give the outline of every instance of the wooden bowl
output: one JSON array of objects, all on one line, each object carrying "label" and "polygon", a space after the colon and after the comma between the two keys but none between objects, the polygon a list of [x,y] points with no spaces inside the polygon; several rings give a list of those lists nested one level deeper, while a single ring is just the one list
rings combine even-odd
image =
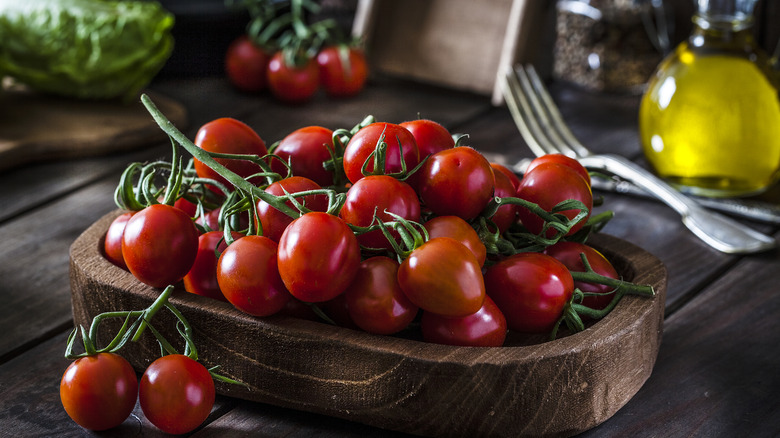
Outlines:
[{"label": "wooden bowl", "polygon": [[[170,300],[192,324],[201,361],[207,366],[222,365],[220,373],[246,383],[247,387],[216,382],[219,394],[342,418],[386,429],[427,436],[568,436],[587,430],[608,419],[636,393],[652,372],[661,339],[666,283],[666,269],[658,259],[634,245],[607,235],[594,235],[591,242],[607,256],[625,279],[655,287],[656,298],[625,297],[607,317],[591,325],[585,331],[552,341],[528,345],[512,344],[499,348],[455,347],[432,344],[402,337],[372,335],[363,332],[285,316],[255,318],[236,310],[230,304],[187,293],[180,286]],[[159,295],[160,291],[140,283],[131,274],[111,264],[102,255],[102,241],[110,222],[120,213],[116,210],[97,221],[74,242],[70,249],[72,302],[75,324],[89,327],[93,316],[106,311],[144,309]],[[122,353],[140,372],[161,353],[150,333],[137,343],[129,343]],[[155,326],[170,340],[177,340],[173,317],[163,311],[155,317]],[[118,323],[101,328],[101,345],[105,345],[118,327]]]}]

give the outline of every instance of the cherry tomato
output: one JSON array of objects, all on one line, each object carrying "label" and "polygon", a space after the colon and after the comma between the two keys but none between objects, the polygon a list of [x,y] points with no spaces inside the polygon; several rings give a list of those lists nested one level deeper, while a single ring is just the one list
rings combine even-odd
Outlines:
[{"label": "cherry tomato", "polygon": [[497,171],[504,174],[509,178],[512,184],[516,193],[520,184],[521,178],[507,167],[503,165],[496,163],[490,163],[490,164],[494,171],[494,173]]},{"label": "cherry tomato", "polygon": [[423,204],[438,216],[455,215],[467,220],[475,218],[487,205],[493,196],[495,183],[492,169],[488,161],[475,149],[468,147],[457,147],[439,152],[431,156],[420,171],[418,191]]},{"label": "cherry tomato", "polygon": [[427,342],[460,346],[497,347],[503,346],[507,332],[507,325],[505,317],[489,296],[486,296],[482,306],[477,312],[463,317],[450,317],[438,315],[430,312],[424,312],[421,319],[421,329],[423,337]]},{"label": "cherry tomato", "polygon": [[429,240],[414,250],[410,254],[401,264],[398,271],[398,283],[411,302],[424,310],[446,316],[466,316],[479,310],[483,303],[485,295],[485,288],[480,265],[471,251],[458,241],[447,237],[437,237]]},{"label": "cherry tomato", "polygon": [[489,267],[484,278],[487,292],[505,316],[509,330],[530,333],[541,333],[550,331],[561,316],[565,305],[571,300],[573,292],[573,280],[567,268],[553,257],[540,253],[529,252],[512,255]]},{"label": "cherry tomato", "polygon": [[[588,214],[570,229],[568,235],[576,233],[586,223],[593,205],[593,198],[590,186],[577,172],[566,166],[553,163],[542,163],[530,172],[527,172],[521,182],[521,186],[518,192],[517,197],[537,204],[546,211],[550,211],[554,206],[563,201],[570,199],[581,201],[588,208]],[[526,208],[520,206],[517,210],[520,221],[531,233],[538,234],[542,232],[544,221],[539,217]],[[580,210],[568,210],[559,212],[572,220]],[[552,237],[556,232],[549,228],[545,236]]]},{"label": "cherry tomato", "polygon": [[[381,221],[391,221],[396,220],[386,212],[393,213],[405,219],[418,222],[420,218],[420,204],[416,192],[409,185],[390,176],[384,175],[370,175],[359,180],[348,190],[345,202],[340,212],[340,217],[349,224],[364,227],[370,226],[375,216]],[[366,247],[392,249],[392,246],[381,230],[375,230],[358,236],[359,243]]]},{"label": "cherry tomato", "polygon": [[313,59],[306,60],[304,64],[299,66],[289,65],[284,60],[283,52],[279,51],[272,56],[268,64],[267,75],[268,86],[272,94],[281,101],[294,104],[306,102],[313,97],[319,87],[319,72],[317,62]]},{"label": "cherry tomato", "polygon": [[[266,144],[252,128],[240,121],[230,118],[219,118],[203,125],[197,132],[194,143],[205,151],[219,153],[256,155],[260,157],[267,155]],[[245,160],[234,160],[218,158],[215,160],[243,178],[263,171],[259,165]],[[222,176],[198,160],[194,160],[194,167],[199,177],[213,179],[229,187],[232,185]],[[214,187],[209,187],[216,193],[221,194],[221,190]]]},{"label": "cherry tomato", "polygon": [[189,272],[197,255],[199,243],[197,230],[191,218],[185,212],[165,204],[156,204],[145,208],[132,216],[127,223],[123,234],[122,245],[122,254],[129,271],[140,281],[153,287],[161,288],[178,282]]},{"label": "cherry tomato", "polygon": [[122,238],[126,224],[135,212],[127,212],[116,217],[109,226],[104,241],[104,252],[107,259],[115,265],[124,269],[128,269],[122,255]]},{"label": "cherry tomato", "polygon": [[[321,186],[329,186],[334,184],[334,174],[323,167],[324,163],[331,160],[331,150],[333,149],[332,130],[319,126],[309,126],[295,130],[280,141],[273,153],[290,165],[293,175],[309,178]],[[286,176],[287,169],[278,159],[271,159],[271,169],[283,176]]]},{"label": "cherry tomato", "polygon": [[[189,217],[194,217],[197,211],[197,205],[182,197],[175,201],[173,206],[187,213]],[[162,202],[162,200],[159,201]]]},{"label": "cherry tomato", "polygon": [[341,294],[354,279],[360,263],[360,248],[356,237],[344,221],[338,217],[322,212],[310,212],[291,222],[281,237],[278,250],[278,269],[284,284],[293,296],[305,302],[318,302],[327,301]]},{"label": "cherry tomato", "polygon": [[285,287],[279,275],[277,264],[277,253],[278,245],[273,241],[263,236],[249,235],[234,241],[221,255],[218,262],[216,273],[218,283],[222,292],[229,302],[241,311],[256,316],[267,316],[275,314],[285,307],[291,296]]},{"label": "cherry tomato", "polygon": [[414,137],[418,147],[421,160],[427,157],[443,150],[455,147],[455,142],[449,131],[442,125],[434,121],[426,119],[416,119],[418,120],[407,121],[399,124],[411,132]]},{"label": "cherry tomato", "polygon": [[171,434],[183,434],[193,430],[203,423],[210,413],[215,400],[215,389],[213,380],[207,369],[200,363],[186,356],[175,354],[161,357],[151,363],[142,376],[139,387],[138,397],[143,413],[149,421],[164,432]]},{"label": "cherry tomato", "polygon": [[356,95],[364,88],[368,75],[368,68],[366,59],[363,51],[355,47],[339,46],[331,46],[321,49],[316,58],[319,69],[320,82],[327,94],[332,97],[348,97]]},{"label": "cherry tomato", "polygon": [[530,163],[526,169],[525,173],[528,173],[538,166],[545,163],[556,163],[568,167],[577,172],[588,184],[590,187],[591,181],[590,176],[588,172],[578,161],[563,154],[548,154],[536,158]]},{"label": "cherry tomato", "polygon": [[[293,218],[273,207],[264,201],[258,200],[258,215],[263,231],[263,235],[267,237],[275,242],[279,242],[282,234],[287,227],[293,220]],[[286,192],[292,194],[306,191],[322,189],[319,185],[313,181],[307,178],[298,176],[293,176],[273,183],[266,188],[266,192],[278,196],[284,196]],[[311,211],[326,211],[328,207],[328,200],[326,195],[309,195],[295,199]],[[286,201],[287,205],[294,208],[291,201]]]},{"label": "cherry tomato", "polygon": [[100,353],[77,359],[71,363],[63,374],[60,385],[60,395],[63,406],[70,417],[78,424],[87,429],[99,431],[116,427],[127,419],[134,408],[137,398],[138,379],[132,366],[122,357],[112,353]]},{"label": "cherry tomato", "polygon": [[238,90],[249,92],[258,92],[266,89],[266,73],[270,55],[262,48],[253,43],[247,36],[243,35],[234,40],[227,49],[225,59],[225,69],[229,80]]},{"label": "cherry tomato", "polygon": [[346,176],[353,184],[363,177],[362,169],[365,161],[371,156],[370,161],[366,167],[366,172],[374,172],[373,156],[370,155],[375,151],[381,137],[387,146],[384,174],[400,173],[402,169],[401,148],[403,155],[403,161],[408,172],[414,169],[419,163],[420,158],[418,148],[413,135],[406,129],[397,124],[377,122],[360,129],[350,140],[345,148],[343,159],[343,165]]},{"label": "cherry tomato", "polygon": [[475,230],[469,223],[457,216],[437,216],[425,222],[424,226],[428,233],[430,238],[441,237],[449,237],[458,241],[468,248],[474,255],[480,266],[483,266],[486,259],[486,247]]},{"label": "cherry tomato", "polygon": [[[217,279],[217,265],[218,259],[215,251],[222,252],[227,248],[224,238],[224,233],[220,231],[211,231],[200,235],[199,240],[198,252],[192,267],[183,280],[185,290],[191,293],[223,301],[227,301],[220,289]],[[235,240],[242,235],[234,231],[233,236]]]},{"label": "cherry tomato", "polygon": [[397,276],[399,265],[396,261],[384,256],[377,256],[366,259],[362,262],[354,280],[343,294],[347,301],[347,309],[352,321],[360,328],[370,333],[387,335],[399,332],[408,326],[416,316],[418,309],[405,295],[398,284]]},{"label": "cherry tomato", "polygon": [[[496,212],[490,219],[498,228],[499,233],[505,233],[517,220],[517,205],[511,204],[505,204],[498,208]],[[506,175],[499,171],[494,171],[495,185],[494,196],[499,198],[516,197],[516,191],[511,181]]]},{"label": "cherry tomato", "polygon": [[[585,244],[567,241],[562,241],[545,249],[545,253],[553,257],[563,263],[571,272],[585,272],[586,270],[581,258],[580,254],[584,254],[591,267],[596,273],[609,278],[618,279],[619,277],[617,272],[613,265],[597,250]],[[600,295],[587,296],[583,299],[582,304],[588,307],[599,310],[604,309],[612,300],[615,294],[610,294],[614,290],[609,286],[600,284],[575,281],[574,286],[584,292],[606,294]]]}]

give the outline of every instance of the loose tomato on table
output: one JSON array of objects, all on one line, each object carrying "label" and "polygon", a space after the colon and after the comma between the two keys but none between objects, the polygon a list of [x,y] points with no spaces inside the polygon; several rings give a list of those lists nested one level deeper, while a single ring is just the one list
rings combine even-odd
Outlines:
[{"label": "loose tomato on table", "polygon": [[350,318],[361,329],[371,333],[387,335],[396,333],[407,327],[414,320],[419,308],[409,300],[400,288],[397,278],[399,263],[394,260],[384,256],[376,256],[364,260],[360,265],[355,278],[344,293]]},{"label": "loose tomato on table", "polygon": [[437,215],[455,215],[467,220],[475,218],[487,206],[494,194],[495,181],[492,168],[486,158],[473,148],[463,146],[441,151],[431,156],[416,176],[419,183],[418,192],[424,205]]},{"label": "loose tomato on table", "polygon": [[[259,221],[262,227],[262,234],[275,242],[279,242],[284,231],[291,222],[295,219],[262,200],[258,200],[257,206],[257,210]],[[299,176],[293,176],[273,183],[267,187],[265,191],[270,194],[277,196],[285,196],[285,192],[291,194],[321,189],[320,185],[313,181],[307,178]],[[326,211],[328,207],[328,202],[327,195],[309,195],[297,198],[295,199],[311,211]],[[294,208],[291,200],[285,203],[292,208]]]},{"label": "loose tomato on table", "polygon": [[439,315],[429,312],[423,312],[420,323],[423,339],[429,342],[450,345],[462,346],[499,347],[503,345],[507,334],[507,325],[505,317],[490,297],[486,296],[482,306],[477,312],[461,317],[450,317]]},{"label": "loose tomato on table", "polygon": [[332,130],[319,126],[308,126],[296,130],[284,137],[275,148],[272,153],[280,158],[270,159],[271,169],[284,177],[288,170],[279,159],[288,162],[293,175],[308,178],[323,187],[334,185],[334,172],[324,169],[324,164],[332,159],[331,153],[333,149]]},{"label": "loose tomato on table", "polygon": [[71,363],[63,374],[60,385],[60,395],[62,404],[68,415],[78,424],[87,429],[98,431],[106,430],[117,426],[129,417],[136,403],[138,391],[138,379],[132,366],[122,357],[113,353],[98,353],[77,359]]},{"label": "loose tomato on table", "polygon": [[439,123],[432,120],[424,119],[418,119],[400,123],[400,125],[410,131],[415,138],[419,151],[420,159],[422,160],[429,156],[446,149],[454,148],[455,142],[449,131]]},{"label": "loose tomato on table", "polygon": [[[549,213],[558,203],[572,199],[582,202],[588,210],[586,216],[573,225],[567,235],[574,234],[584,226],[590,216],[593,205],[593,195],[589,185],[578,172],[567,166],[554,163],[541,163],[531,171],[526,173],[521,181],[520,189],[518,190],[517,197],[534,203]],[[544,220],[525,207],[520,206],[517,210],[520,221],[531,233],[541,234],[544,226]],[[571,220],[581,212],[577,210],[566,210],[559,212]],[[548,229],[545,236],[549,238],[555,236],[555,230]]]},{"label": "loose tomato on table", "polygon": [[272,56],[267,69],[268,88],[277,99],[287,103],[296,104],[305,102],[312,98],[319,88],[319,70],[316,61],[311,58],[303,58],[295,61],[300,64],[289,63],[283,51],[278,51]]},{"label": "loose tomato on table", "polygon": [[[241,121],[231,118],[219,118],[203,125],[197,132],[194,143],[205,151],[216,153],[254,155],[262,157],[268,153],[265,143],[253,129]],[[263,170],[259,165],[250,161],[216,158],[216,161],[243,178],[246,178]],[[200,177],[214,179],[230,188],[230,183],[220,174],[195,158],[194,163],[195,170]],[[209,187],[216,193],[222,194],[220,189],[213,187]]]},{"label": "loose tomato on table", "polygon": [[293,296],[305,302],[321,302],[330,300],[341,294],[353,280],[360,263],[360,248],[356,237],[347,224],[339,217],[323,212],[310,212],[292,221],[280,238],[278,250],[278,267],[280,275],[286,287]]},{"label": "loose tomato on table", "polygon": [[337,46],[328,46],[321,49],[316,58],[319,69],[320,82],[326,93],[332,97],[348,97],[356,95],[364,88],[368,75],[368,66],[364,53],[360,48],[343,45]]},{"label": "loose tomato on table", "polygon": [[143,374],[139,384],[138,397],[143,413],[149,421],[164,432],[171,434],[183,434],[193,430],[203,423],[210,413],[215,400],[215,389],[212,376],[204,366],[188,356],[175,354],[160,357],[150,364]]},{"label": "loose tomato on table", "polygon": [[107,259],[115,265],[124,269],[128,269],[122,255],[122,238],[126,224],[135,212],[126,212],[116,217],[109,226],[104,241],[104,252]]},{"label": "loose tomato on table", "polygon": [[198,232],[191,218],[185,212],[165,204],[155,204],[135,213],[127,222],[122,239],[122,255],[128,269],[138,280],[153,287],[161,288],[179,281],[189,272],[197,255],[199,242]]},{"label": "loose tomato on table", "polygon": [[[592,247],[578,242],[566,241],[561,241],[545,249],[544,253],[549,255],[560,261],[572,272],[585,272],[586,268],[581,259],[581,254],[584,254],[593,271],[600,275],[614,279],[619,279],[619,275],[613,265],[608,261],[604,255]],[[574,286],[586,293],[595,293],[600,295],[586,295],[583,299],[582,304],[593,309],[600,310],[605,308],[612,300],[614,296],[612,287],[603,284],[575,281]]]},{"label": "loose tomato on table", "polygon": [[530,252],[515,254],[500,261],[488,268],[484,277],[486,291],[505,316],[509,329],[526,333],[543,333],[551,331],[563,313],[563,309],[571,300],[574,288],[572,276],[564,265],[552,257],[541,253]]},{"label": "loose tomato on table", "polygon": [[237,89],[247,92],[259,92],[266,88],[266,77],[268,64],[271,56],[266,50],[258,46],[245,35],[235,39],[229,46],[226,52],[225,61],[225,70],[229,80]]},{"label": "loose tomato on table", "polygon": [[[345,148],[343,159],[343,166],[345,174],[351,183],[355,183],[364,176],[363,171],[364,163],[370,159],[365,168],[367,173],[373,173],[396,174],[402,172],[402,161],[407,172],[413,170],[419,163],[420,158],[418,148],[413,135],[405,128],[397,124],[377,122],[360,129],[349,141]],[[387,145],[384,171],[375,172],[372,153],[374,153],[380,140],[384,141]]]},{"label": "loose tomato on table", "polygon": [[402,262],[398,271],[398,283],[411,302],[424,310],[446,316],[466,316],[479,310],[483,303],[485,295],[485,287],[480,265],[472,252],[458,241],[447,237],[437,237],[429,240],[413,250]]},{"label": "loose tomato on table", "polygon": [[[416,192],[406,183],[388,175],[371,175],[358,180],[347,192],[345,201],[340,211],[340,217],[347,223],[361,227],[367,227],[371,225],[375,216],[380,221],[391,221],[396,220],[387,213],[389,212],[411,221],[420,221],[420,204]],[[392,249],[391,243],[380,229],[358,235],[358,241],[364,246],[370,248]]]}]

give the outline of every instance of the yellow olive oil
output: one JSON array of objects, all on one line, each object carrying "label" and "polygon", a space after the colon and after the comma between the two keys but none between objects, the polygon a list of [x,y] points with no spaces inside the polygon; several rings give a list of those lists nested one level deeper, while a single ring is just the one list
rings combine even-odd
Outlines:
[{"label": "yellow olive oil", "polygon": [[644,153],[657,174],[684,191],[704,196],[742,196],[761,192],[777,180],[780,163],[780,94],[767,57],[751,48],[752,37],[731,33],[725,42],[720,38],[716,44],[709,44],[709,39],[723,35],[710,29],[693,36],[662,62],[649,84],[641,103],[639,116],[640,136]]}]

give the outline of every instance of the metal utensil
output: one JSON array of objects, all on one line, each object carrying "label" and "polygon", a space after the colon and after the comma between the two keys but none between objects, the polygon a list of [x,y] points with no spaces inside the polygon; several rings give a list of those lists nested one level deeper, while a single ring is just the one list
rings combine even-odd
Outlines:
[{"label": "metal utensil", "polygon": [[576,159],[587,168],[608,172],[634,184],[670,206],[682,216],[683,223],[700,239],[717,250],[727,253],[754,253],[774,248],[777,244],[776,240],[749,228],[729,218],[706,209],[690,198],[682,194],[643,168],[620,156],[609,154],[593,154],[575,138],[566,125],[557,107],[533,68],[518,66],[507,71],[504,93],[509,108],[522,135],[534,153],[538,156],[550,153],[561,153]]}]

